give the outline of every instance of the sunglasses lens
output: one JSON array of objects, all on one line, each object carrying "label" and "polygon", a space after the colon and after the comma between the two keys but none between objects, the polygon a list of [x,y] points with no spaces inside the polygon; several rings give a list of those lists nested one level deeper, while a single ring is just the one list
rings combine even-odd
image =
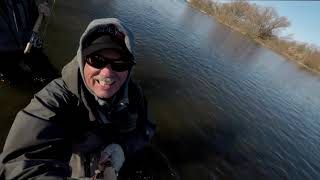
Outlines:
[{"label": "sunglasses lens", "polygon": [[86,62],[91,66],[98,69],[101,69],[105,67],[109,64],[110,64],[113,71],[121,72],[124,71],[128,70],[135,64],[129,61],[123,60],[116,60],[108,59],[99,55],[93,55],[91,56],[86,58]]},{"label": "sunglasses lens", "polygon": [[106,66],[107,65],[104,60],[103,57],[97,55],[93,55],[91,56],[86,58],[86,62],[91,66],[95,68],[100,69]]},{"label": "sunglasses lens", "polygon": [[111,63],[111,68],[115,71],[120,72],[129,70],[132,66],[133,64],[129,62],[121,61],[115,61]]}]

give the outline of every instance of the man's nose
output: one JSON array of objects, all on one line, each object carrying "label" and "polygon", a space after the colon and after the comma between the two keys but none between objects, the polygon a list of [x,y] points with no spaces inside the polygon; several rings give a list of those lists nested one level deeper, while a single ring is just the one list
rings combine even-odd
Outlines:
[{"label": "man's nose", "polygon": [[110,64],[107,65],[100,70],[100,73],[104,75],[108,75],[112,73],[113,71]]}]

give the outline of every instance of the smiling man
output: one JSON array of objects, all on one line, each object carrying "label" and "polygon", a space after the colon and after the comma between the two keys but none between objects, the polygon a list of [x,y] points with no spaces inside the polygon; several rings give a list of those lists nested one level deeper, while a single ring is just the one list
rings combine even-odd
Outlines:
[{"label": "smiling man", "polygon": [[[100,98],[107,99],[111,97],[119,90],[126,80],[128,76],[128,70],[135,64],[132,57],[130,55],[126,50],[122,50],[120,46],[113,43],[110,36],[102,36],[96,40],[86,49],[83,51],[87,54],[85,58],[84,72],[84,77],[86,84],[91,91]],[[101,50],[101,48],[105,48]],[[94,51],[99,50],[96,52]]]},{"label": "smiling man", "polygon": [[132,33],[117,19],[111,18],[93,20],[88,26],[81,38],[76,57],[62,69],[62,77],[54,80],[34,96],[30,104],[18,113],[7,138],[0,160],[0,179],[26,179],[34,177],[40,179],[47,177],[58,178],[72,177],[77,178],[92,177],[95,173],[102,174],[104,170],[109,169],[105,172],[119,172],[125,159],[144,147],[151,139],[155,131],[155,125],[149,116],[146,100],[140,87],[131,79],[131,71],[136,63],[134,59],[134,39]]}]

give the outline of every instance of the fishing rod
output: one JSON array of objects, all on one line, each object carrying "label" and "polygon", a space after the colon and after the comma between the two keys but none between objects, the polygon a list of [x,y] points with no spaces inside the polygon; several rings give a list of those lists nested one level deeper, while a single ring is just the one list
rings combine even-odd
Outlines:
[{"label": "fishing rod", "polygon": [[[39,30],[41,25],[44,18],[44,14],[42,13],[40,13],[33,28],[31,37],[25,48],[24,53],[25,54],[31,53],[30,52],[32,47],[41,48],[43,45],[43,40],[40,35]],[[53,10],[55,4],[55,0],[53,0],[52,7],[51,5],[50,12],[51,16],[52,16],[54,11]],[[44,31],[42,35],[45,36],[48,24],[49,24],[49,21],[46,21]],[[46,1],[47,3],[49,2],[47,1]]]},{"label": "fishing rod", "polygon": [[24,53],[25,54],[30,53],[31,47],[33,46],[37,48],[41,48],[43,44],[43,41],[39,34],[39,29],[40,27],[44,16],[42,12],[38,17],[34,26],[33,29],[31,37],[25,48]]}]

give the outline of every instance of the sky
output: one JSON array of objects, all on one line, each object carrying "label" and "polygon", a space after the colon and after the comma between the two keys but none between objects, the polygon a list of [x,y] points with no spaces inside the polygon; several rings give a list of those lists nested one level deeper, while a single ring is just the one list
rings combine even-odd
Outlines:
[{"label": "sky", "polygon": [[320,47],[320,1],[250,1],[248,2],[255,3],[258,5],[265,6],[274,7],[280,16],[286,16],[289,20],[291,22],[291,26],[282,31],[281,35],[286,36],[284,35],[293,34],[292,39],[298,41],[316,45],[316,46]]}]

